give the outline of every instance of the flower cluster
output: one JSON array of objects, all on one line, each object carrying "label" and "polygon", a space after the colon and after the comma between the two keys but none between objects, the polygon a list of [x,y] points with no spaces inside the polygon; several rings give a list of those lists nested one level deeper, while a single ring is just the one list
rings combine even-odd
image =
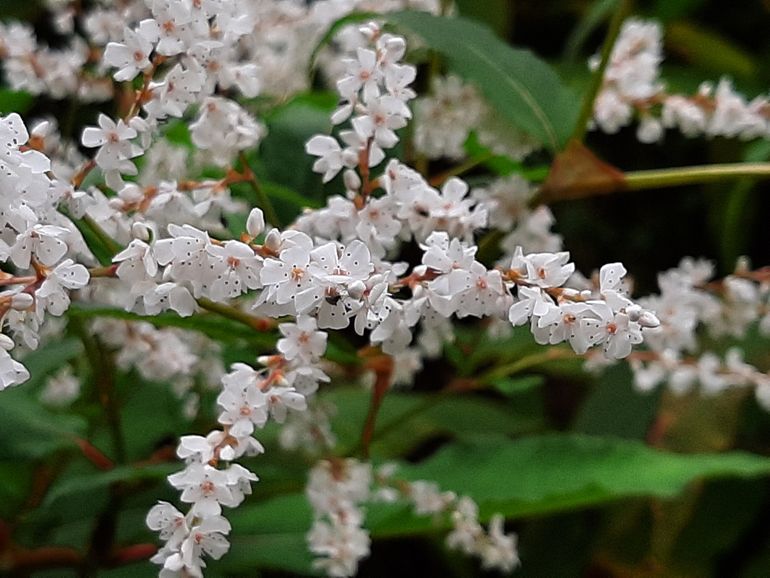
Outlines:
[{"label": "flower cluster", "polygon": [[181,491],[181,501],[191,505],[185,516],[168,503],[161,502],[148,513],[147,523],[150,528],[159,532],[165,544],[152,559],[167,571],[191,576],[202,576],[204,554],[218,560],[230,547],[226,537],[230,530],[229,522],[222,515],[222,506],[233,508],[240,504],[251,491],[251,483],[257,480],[257,475],[234,461],[241,457],[257,455],[265,450],[254,436],[255,430],[263,427],[270,418],[282,424],[289,411],[304,411],[307,406],[306,397],[317,389],[317,380],[326,376],[314,366],[326,350],[326,334],[317,331],[313,318],[300,318],[297,323],[281,324],[280,329],[284,336],[277,344],[282,354],[262,359],[266,368],[258,371],[245,364],[237,363],[222,379],[222,390],[217,399],[221,430],[213,430],[207,436],[189,435],[181,438],[177,451],[178,457],[186,461],[185,469],[167,477],[172,486]]},{"label": "flower cluster", "polygon": [[[70,291],[79,289],[88,284],[90,276],[86,267],[73,261],[72,257],[77,257],[83,244],[82,239],[74,224],[56,209],[61,197],[48,175],[52,163],[44,154],[27,146],[30,136],[21,117],[16,113],[0,118],[0,224],[3,233],[0,239],[0,262],[14,266],[20,274],[0,273],[0,316],[4,325],[21,342],[28,347],[36,348],[39,340],[37,332],[47,313],[60,317],[70,305]],[[4,335],[0,355],[0,389],[23,382],[30,376],[27,370],[7,353],[14,347],[14,341]]]},{"label": "flower cluster", "polygon": [[[661,141],[666,129],[676,129],[686,136],[725,137],[746,139],[770,137],[770,100],[764,96],[759,96],[750,101],[735,91],[729,79],[723,78],[716,85],[705,81],[693,96],[669,93],[660,78],[660,65],[663,59],[661,26],[656,22],[629,18],[623,25],[619,36],[613,48],[600,91],[595,102],[594,121],[599,129],[612,134],[638,119],[637,138],[646,143]],[[589,64],[594,68],[600,63],[598,57],[594,57]]]},{"label": "flower cluster", "polygon": [[[755,324],[770,330],[768,273],[743,267],[717,284],[707,264],[689,261],[660,277],[661,295],[632,301],[623,264],[605,264],[592,281],[580,275],[553,229],[554,216],[546,206],[530,207],[535,187],[516,174],[472,187],[458,177],[427,178],[395,156],[401,133],[415,114],[416,153],[430,159],[460,159],[471,132],[492,150],[520,160],[539,146],[526,138],[508,140],[495,133],[492,114],[475,90],[454,77],[435,78],[431,96],[418,99],[412,87],[418,69],[405,62],[406,41],[375,22],[341,28],[333,53],[318,56],[326,77],[335,78],[340,104],[331,116],[332,133],[315,135],[305,144],[317,174],[341,192],[282,229],[267,206],[251,209],[231,195],[231,186],[244,183],[261,192],[248,155],[267,134],[250,103],[258,95],[284,96],[303,87],[311,37],[354,8],[385,11],[402,7],[405,2],[279,2],[150,0],[79,12],[62,2],[56,19],[60,29],[83,30],[86,38],[58,51],[39,47],[28,27],[0,23],[0,53],[9,83],[34,93],[97,100],[125,94],[116,114],[103,113],[79,136],[90,157],[59,136],[54,121],[44,121],[28,129],[17,113],[0,118],[0,315],[5,333],[0,338],[0,389],[25,381],[30,372],[10,354],[16,344],[36,348],[45,318],[64,314],[73,298],[113,305],[147,318],[170,312],[183,318],[224,308],[255,331],[277,330],[275,352],[258,358],[261,368],[237,362],[227,374],[213,341],[145,322],[101,319],[88,327],[115,351],[117,365],[152,380],[171,381],[196,414],[193,380],[222,384],[217,396],[218,430],[182,437],[176,451],[185,468],[167,478],[189,509],[186,513],[163,501],[151,509],[146,521],[165,543],[153,558],[164,576],[202,576],[206,558],[218,559],[228,551],[230,524],[222,512],[243,503],[258,477],[237,461],[264,451],[254,433],[271,420],[286,425],[280,436],[285,446],[333,445],[327,411],[311,399],[332,372],[323,364],[330,332],[348,329],[394,365],[385,385],[409,381],[426,357],[438,355],[453,335],[452,319],[487,318],[511,331],[524,325],[539,345],[565,344],[597,365],[629,357],[638,387],[647,390],[666,380],[679,392],[699,381],[712,394],[734,385],[754,385],[759,401],[770,407],[770,378],[731,350],[724,360],[697,349],[696,332],[704,326],[714,335],[743,336]],[[372,500],[407,499],[421,515],[443,515],[452,522],[447,545],[479,559],[484,567],[510,571],[518,564],[515,536],[505,533],[501,515],[481,525],[477,504],[426,481],[404,482],[355,459],[321,460],[311,472],[307,493],[316,517],[307,539],[321,569],[331,576],[352,576],[369,550],[363,505]],[[660,31],[657,25],[634,20],[626,23],[611,58],[595,111],[595,125],[610,133],[640,118],[639,139],[659,141],[665,128],[677,128],[687,135],[768,136],[765,99],[746,103],[725,80],[690,97],[667,94],[659,77]],[[182,119],[201,166],[217,167],[219,176],[197,180],[187,162],[188,152],[159,139]],[[64,370],[50,382],[43,398],[64,404],[78,394],[79,383]],[[503,256],[492,266],[480,254],[477,238],[489,229],[501,231]],[[75,222],[108,245],[109,257],[92,253]],[[425,0],[420,6],[435,11],[438,3]]]},{"label": "flower cluster", "polygon": [[434,77],[430,94],[420,97],[415,104],[415,125],[414,144],[416,151],[429,159],[445,158],[459,161],[466,156],[465,145],[471,133],[475,134],[480,143],[496,153],[521,161],[534,151],[540,148],[540,144],[530,136],[513,128],[501,124],[473,85],[465,83],[457,76],[451,75],[446,77],[438,76]]},{"label": "flower cluster", "polygon": [[365,516],[364,504],[368,502],[388,502],[405,501],[412,506],[416,515],[436,518],[444,516],[450,520],[453,528],[446,538],[447,546],[468,555],[480,558],[483,568],[509,572],[519,564],[515,535],[504,533],[502,516],[496,514],[491,518],[488,531],[478,521],[478,505],[468,496],[459,497],[453,492],[442,492],[435,483],[421,480],[411,482],[395,478],[395,466],[388,463],[374,471],[371,465],[350,458],[345,460],[321,460],[311,470],[306,492],[314,513],[314,524],[306,536],[311,550],[318,557],[315,562],[316,567],[324,570],[328,576],[343,577],[355,575],[360,561],[368,555],[370,550],[370,536],[363,527]]},{"label": "flower cluster", "polygon": [[753,386],[759,404],[770,408],[770,375],[745,362],[741,351],[736,348],[729,349],[722,360],[717,353],[699,348],[697,333],[704,328],[713,337],[745,338],[754,327],[766,336],[770,330],[770,317],[767,312],[770,295],[767,270],[751,271],[747,263],[742,260],[734,273],[718,281],[712,281],[714,267],[710,262],[684,259],[677,268],[661,273],[658,279],[660,294],[643,298],[639,302],[648,307],[653,307],[663,315],[660,326],[648,332],[646,342],[649,351],[641,351],[633,355],[630,361],[636,386],[645,392],[665,382],[677,394],[687,393],[699,382],[704,393],[714,395],[736,386]]}]

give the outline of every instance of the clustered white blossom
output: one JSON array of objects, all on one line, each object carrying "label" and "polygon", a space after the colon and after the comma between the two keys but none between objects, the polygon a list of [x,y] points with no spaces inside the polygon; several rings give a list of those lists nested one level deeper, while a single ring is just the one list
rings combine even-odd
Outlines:
[{"label": "clustered white blossom", "polygon": [[654,307],[661,315],[661,325],[647,333],[645,343],[648,350],[635,353],[630,360],[636,386],[645,392],[665,382],[674,393],[682,394],[691,391],[697,383],[706,395],[716,395],[732,387],[740,386],[753,387],[758,403],[770,409],[770,375],[745,362],[741,349],[729,348],[723,359],[716,353],[699,347],[698,332],[704,330],[714,337],[746,338],[750,330],[757,328],[762,335],[770,335],[770,317],[768,313],[770,301],[770,279],[766,270],[750,271],[747,262],[740,261],[734,273],[718,281],[713,281],[713,265],[707,261],[685,258],[678,267],[662,273],[658,277],[660,294],[643,298],[638,301],[646,307]]},{"label": "clustered white blossom", "polygon": [[[230,196],[230,185],[253,179],[244,153],[257,147],[266,130],[243,100],[266,94],[281,96],[302,89],[313,38],[351,9],[393,10],[404,6],[404,1],[313,2],[224,0],[151,0],[100,4],[85,14],[57,2],[57,27],[70,31],[78,17],[87,37],[58,52],[38,46],[30,28],[0,22],[0,55],[9,84],[33,93],[106,100],[133,83],[139,87],[119,115],[99,114],[79,140],[93,155],[87,158],[59,136],[54,121],[37,122],[29,131],[18,114],[0,118],[0,317],[4,333],[0,338],[0,389],[26,381],[30,373],[10,353],[16,342],[35,349],[46,317],[63,315],[78,289],[83,299],[117,306],[146,317],[172,312],[186,318],[213,304],[231,306],[262,330],[278,326],[277,352],[259,358],[260,369],[239,362],[226,374],[213,341],[143,322],[103,319],[89,326],[116,354],[117,365],[158,381],[170,380],[195,412],[194,375],[222,386],[217,398],[219,430],[182,437],[176,452],[186,467],[168,478],[189,511],[161,502],[150,511],[146,521],[165,543],[152,560],[162,566],[161,576],[202,576],[206,556],[217,560],[228,551],[230,526],[222,511],[243,502],[257,476],[236,461],[264,451],[254,434],[271,419],[287,425],[280,436],[285,447],[334,444],[326,409],[311,399],[321,383],[331,380],[323,363],[329,330],[351,329],[397,362],[388,383],[409,381],[424,357],[437,355],[453,335],[451,318],[487,318],[510,329],[526,325],[539,344],[568,343],[578,355],[600,350],[609,361],[628,357],[644,340],[650,348],[632,359],[639,385],[649,388],[666,378],[682,390],[698,379],[712,392],[742,380],[756,385],[758,398],[770,405],[769,379],[731,353],[724,364],[707,354],[693,364],[682,353],[694,353],[694,332],[701,322],[715,331],[740,336],[767,306],[767,282],[743,272],[725,280],[722,300],[708,293],[703,265],[661,275],[661,296],[632,302],[621,263],[603,265],[594,284],[579,276],[552,227],[555,218],[547,207],[530,208],[533,186],[514,175],[471,189],[461,178],[449,178],[435,186],[392,154],[411,116],[416,68],[403,62],[407,43],[373,22],[340,30],[336,55],[320,55],[326,74],[334,79],[342,102],[332,116],[334,133],[313,136],[305,145],[325,183],[337,178],[346,193],[329,197],[324,208],[303,213],[291,226],[279,230],[258,207],[250,210],[243,234],[236,239],[222,226],[222,216],[249,210]],[[308,540],[321,568],[333,576],[351,576],[370,550],[361,505],[376,496],[372,485],[388,486],[388,476],[373,473],[369,463],[322,461],[312,471],[307,493],[317,515]],[[512,145],[483,127],[489,112],[472,89],[453,77],[436,80],[434,95],[416,104],[417,145],[428,158],[459,158],[471,130],[494,150],[520,159],[537,145],[525,140]],[[665,95],[656,75],[660,57],[657,27],[631,21],[620,37],[596,111],[596,124],[610,132],[651,111],[652,101]],[[518,564],[514,536],[504,534],[502,517],[494,516],[485,531],[471,499],[444,492],[429,482],[413,482],[399,489],[420,514],[447,514],[454,525],[447,544],[481,560],[484,566],[509,571]],[[202,164],[220,166],[226,176],[204,180],[187,179],[186,151],[158,139],[174,119],[185,119]],[[695,133],[753,135],[731,112],[738,109],[717,88],[714,107]],[[100,267],[72,220],[85,222],[117,244],[110,264]],[[502,230],[504,256],[491,268],[478,259],[477,235],[489,227]],[[63,403],[77,394],[77,383],[64,371],[47,386],[46,400]],[[661,121],[642,119],[689,131],[693,120],[666,95]],[[410,244],[419,249],[419,263],[399,262],[400,249]],[[111,192],[88,183],[97,170]],[[427,1],[412,4],[435,11],[438,3]]]},{"label": "clustered white blossom", "polygon": [[437,76],[433,77],[431,94],[420,97],[415,103],[415,114],[414,146],[417,152],[429,159],[446,158],[452,160],[462,160],[466,155],[464,146],[471,133],[475,133],[480,143],[497,154],[504,155],[515,160],[521,160],[542,146],[537,141],[496,118],[492,110],[481,97],[473,85],[465,83],[458,76],[450,75],[445,77]]},{"label": "clustered white blossom", "polygon": [[[638,120],[637,138],[644,143],[658,142],[663,138],[666,129],[676,129],[688,137],[704,136],[749,139],[770,137],[770,98],[760,95],[750,101],[735,91],[730,80],[724,77],[715,85],[711,82],[703,82],[695,95],[674,94],[667,92],[665,84],[660,77],[660,65],[663,59],[661,26],[657,22],[631,18],[624,23],[613,49],[604,75],[603,84],[595,102],[593,122],[604,132],[612,134]],[[599,58],[594,56],[589,63],[593,69],[599,66]]]},{"label": "clustered white blossom", "polygon": [[453,526],[446,539],[448,547],[479,558],[484,568],[510,572],[519,564],[515,535],[504,532],[502,515],[496,514],[491,518],[488,531],[478,521],[478,505],[468,496],[459,497],[453,492],[442,492],[434,482],[420,480],[411,482],[395,478],[395,465],[387,464],[374,471],[371,464],[350,459],[321,460],[311,470],[306,492],[314,514],[314,524],[306,536],[311,550],[318,557],[314,566],[325,571],[328,576],[347,577],[355,575],[360,561],[370,554],[370,536],[363,526],[365,519],[364,504],[374,502],[392,503],[402,499],[413,506],[416,515],[433,517],[446,516]]},{"label": "clustered white blossom", "polygon": [[[39,341],[38,330],[47,315],[61,316],[70,305],[70,292],[84,287],[89,281],[89,272],[83,264],[75,263],[72,257],[77,257],[83,242],[75,225],[65,216],[56,210],[60,198],[48,173],[52,164],[44,154],[27,146],[30,136],[21,117],[14,113],[0,119],[0,258],[0,262],[15,267],[19,275],[0,271],[0,317],[3,321],[3,328],[13,333],[17,341],[32,349],[36,348]],[[6,335],[2,335],[0,358],[0,390],[24,381],[30,376],[25,367],[10,356],[9,352],[14,346],[14,341]]]},{"label": "clustered white blossom", "polygon": [[162,575],[202,576],[205,555],[217,560],[230,549],[226,536],[230,530],[230,524],[222,514],[222,506],[230,508],[238,506],[251,492],[251,483],[258,480],[257,475],[234,461],[243,456],[252,456],[263,452],[264,448],[254,436],[255,430],[264,427],[269,417],[282,424],[289,410],[302,411],[307,407],[306,396],[313,394],[318,383],[313,379],[324,379],[321,369],[314,368],[326,349],[326,334],[315,330],[315,320],[307,318],[294,323],[281,324],[280,328],[285,337],[278,341],[278,349],[286,353],[261,359],[266,368],[258,371],[246,364],[236,363],[222,379],[222,390],[217,399],[220,412],[218,419],[223,429],[211,431],[207,436],[189,435],[181,438],[176,454],[187,462],[185,469],[169,476],[169,482],[181,492],[181,501],[191,505],[188,514],[183,514],[170,504],[161,501],[147,515],[147,525],[159,533],[165,544],[151,560],[163,566]]}]

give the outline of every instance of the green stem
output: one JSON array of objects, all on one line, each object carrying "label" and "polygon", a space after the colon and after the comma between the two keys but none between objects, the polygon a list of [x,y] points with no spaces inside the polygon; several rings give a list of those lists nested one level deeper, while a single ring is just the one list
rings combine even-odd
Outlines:
[{"label": "green stem", "polygon": [[447,390],[443,390],[427,399],[384,424],[374,432],[371,441],[382,438],[402,427],[404,423],[432,408],[437,404],[454,392]]},{"label": "green stem", "polygon": [[624,173],[625,181],[623,189],[628,190],[637,190],[652,189],[726,181],[744,177],[760,179],[770,178],[770,163],[734,163],[732,164],[722,164],[695,166],[681,168],[659,169],[630,172]]},{"label": "green stem", "polygon": [[549,348],[544,351],[526,356],[511,363],[493,368],[479,376],[475,381],[478,385],[474,389],[484,387],[489,384],[498,379],[506,377],[545,363],[559,359],[568,359],[577,356],[572,350],[560,348]]},{"label": "green stem", "polygon": [[463,174],[492,159],[495,155],[491,151],[469,159],[453,168],[431,178],[429,183],[434,186],[439,186],[452,177],[458,176]]},{"label": "green stem", "polygon": [[267,222],[274,227],[280,227],[281,223],[277,213],[269,197],[261,186],[247,159],[245,154],[241,153],[240,158],[243,174],[248,177],[247,181],[256,195],[259,206],[264,212]]},{"label": "green stem", "polygon": [[257,331],[264,332],[271,328],[272,322],[268,320],[256,317],[232,306],[212,301],[206,298],[199,298],[197,301],[198,305],[204,309],[241,323]]},{"label": "green stem", "polygon": [[621,29],[622,24],[631,7],[631,0],[620,0],[614,12],[602,47],[600,63],[598,69],[594,72],[588,90],[583,99],[579,116],[572,135],[572,139],[582,142],[585,137],[589,122],[593,115],[594,103],[602,85],[606,69],[609,63],[612,51]]},{"label": "green stem", "polygon": [[[103,257],[100,261],[102,261],[102,265],[107,266],[111,264],[111,257],[118,253],[123,249],[120,244],[110,237],[94,219],[88,215],[84,215],[81,219],[77,219],[72,216],[67,209],[60,205],[58,210],[72,221],[86,237],[84,229],[88,230],[98,242],[102,249],[110,258],[109,260]],[[99,253],[92,247],[89,247],[95,255]]]},{"label": "green stem", "polygon": [[110,433],[115,454],[115,462],[123,464],[126,460],[126,453],[124,436],[122,431],[120,409],[116,395],[115,386],[115,368],[112,362],[112,357],[105,349],[97,337],[92,334],[78,318],[70,317],[69,322],[83,343],[86,355],[90,365],[98,400],[104,411]]}]

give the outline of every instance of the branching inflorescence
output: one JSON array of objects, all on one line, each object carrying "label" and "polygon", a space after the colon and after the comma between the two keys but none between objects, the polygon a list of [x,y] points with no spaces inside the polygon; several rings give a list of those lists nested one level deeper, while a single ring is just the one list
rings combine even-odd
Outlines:
[{"label": "branching inflorescence", "polygon": [[[521,159],[538,145],[528,137],[503,143],[484,125],[488,111],[478,94],[455,77],[434,80],[434,96],[414,102],[417,68],[404,62],[407,42],[375,22],[344,28],[338,38],[338,55],[321,57],[341,99],[331,118],[335,132],[313,136],[305,147],[324,183],[336,180],[344,191],[282,229],[271,206],[250,209],[229,191],[242,182],[260,190],[246,153],[258,146],[266,131],[247,103],[258,95],[279,97],[303,88],[301,70],[310,56],[301,37],[349,12],[333,2],[317,2],[307,9],[290,2],[152,0],[97,8],[85,15],[62,10],[57,21],[64,31],[79,17],[87,38],[57,52],[37,46],[30,28],[0,23],[0,49],[9,83],[33,93],[119,102],[117,114],[102,113],[79,141],[89,154],[60,137],[53,119],[27,126],[17,113],[0,118],[0,257],[8,270],[1,275],[0,311],[4,331],[0,353],[0,390],[24,382],[30,373],[11,353],[16,348],[36,349],[44,321],[65,314],[72,299],[119,306],[142,316],[222,311],[258,332],[278,327],[276,350],[251,365],[237,363],[226,373],[213,342],[143,323],[104,319],[91,324],[95,334],[117,350],[117,363],[151,379],[172,380],[194,413],[193,376],[222,384],[217,397],[218,426],[207,434],[182,436],[176,451],[185,468],[167,477],[187,511],[162,501],[151,509],[146,522],[164,542],[153,558],[164,576],[201,576],[206,557],[218,559],[228,551],[230,525],[223,512],[246,499],[257,476],[237,461],[264,451],[256,433],[270,420],[286,424],[286,444],[331,446],[331,435],[311,397],[330,378],[324,357],[330,332],[350,329],[367,340],[375,359],[395,357],[397,369],[381,372],[387,385],[418,368],[422,358],[437,355],[453,334],[451,318],[490,318],[495,331],[526,325],[539,345],[565,344],[595,365],[631,357],[638,385],[645,390],[666,379],[680,391],[699,379],[711,393],[738,382],[756,384],[760,400],[770,400],[770,378],[730,354],[724,364],[708,353],[695,361],[695,330],[701,322],[716,332],[740,334],[761,315],[766,327],[767,275],[742,269],[719,284],[710,283],[708,265],[686,261],[678,270],[661,275],[661,295],[633,301],[621,263],[605,264],[592,281],[578,274],[552,229],[553,216],[546,207],[529,207],[534,187],[518,175],[472,189],[456,176],[434,183],[393,155],[402,130],[417,110],[415,147],[427,158],[460,158],[468,133],[476,129],[490,147]],[[473,499],[441,491],[433,483],[398,480],[390,467],[374,470],[369,462],[337,457],[317,461],[306,490],[316,517],[307,539],[320,567],[333,576],[352,576],[370,548],[362,504],[378,500],[411,502],[418,514],[444,515],[453,527],[447,544],[481,560],[484,566],[509,571],[518,563],[515,536],[505,533],[500,515],[483,528]],[[656,77],[660,56],[655,24],[628,23],[616,48],[596,108],[595,125],[611,133],[641,115],[640,139],[657,141],[664,127],[678,126],[685,134],[765,135],[766,128],[725,111],[735,97],[724,82],[689,99],[665,94]],[[187,176],[187,152],[160,139],[175,118],[186,123],[200,162],[221,167],[225,176],[198,180]],[[503,231],[502,257],[491,267],[478,260],[478,235],[491,228]],[[223,226],[223,214],[248,213],[244,229],[234,235]],[[743,106],[745,119],[764,119],[764,101]],[[420,250],[417,264],[400,259],[406,246]],[[84,228],[108,256],[106,261],[80,233]],[[358,10],[381,3],[357,2]],[[381,12],[404,3],[391,2]]]}]

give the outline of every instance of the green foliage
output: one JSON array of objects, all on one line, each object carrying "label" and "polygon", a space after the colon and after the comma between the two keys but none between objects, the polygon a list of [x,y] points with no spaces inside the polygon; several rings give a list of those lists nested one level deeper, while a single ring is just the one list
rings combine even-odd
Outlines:
[{"label": "green foliage", "polygon": [[528,50],[513,48],[499,39],[487,28],[476,22],[462,18],[449,18],[414,12],[403,12],[388,16],[389,20],[397,24],[400,29],[410,31],[424,39],[431,49],[445,56],[449,69],[476,85],[489,102],[504,119],[544,143],[546,147],[554,151],[561,149],[570,135],[578,114],[577,101],[574,95],[563,85],[554,71],[545,63]]},{"label": "green foliage", "polygon": [[[464,320],[438,360],[428,361],[412,391],[388,390],[378,414],[369,453],[375,464],[394,462],[402,479],[435,481],[442,489],[472,496],[480,505],[483,520],[500,511],[519,534],[524,565],[518,576],[639,576],[654,562],[661,575],[688,578],[728,575],[745,578],[770,576],[769,549],[749,544],[767,536],[770,421],[745,392],[710,399],[635,391],[628,366],[616,365],[594,378],[566,348],[545,356],[525,327],[500,340]],[[180,466],[171,454],[180,435],[210,432],[217,392],[201,377],[191,387],[200,397],[200,416],[185,417],[175,383],[146,381],[137,371],[121,371],[107,346],[85,355],[91,320],[106,318],[198,333],[218,342],[225,365],[273,352],[279,331],[255,331],[245,319],[202,310],[187,319],[173,313],[145,316],[73,300],[61,337],[23,358],[32,374],[28,383],[0,394],[0,527],[13,526],[14,539],[25,546],[69,545],[87,553],[101,530],[100,521],[114,513],[116,544],[154,541],[143,520],[155,500],[178,500],[164,478]],[[573,132],[582,93],[591,81],[584,61],[600,45],[604,28],[619,0],[560,1],[551,6],[526,2],[458,0],[459,18],[407,12],[387,15],[387,27],[421,38],[423,44],[414,50],[423,87],[434,73],[453,72],[478,87],[500,122],[541,140],[548,150],[521,162],[490,151],[473,133],[465,144],[468,165],[457,171],[474,184],[515,173],[541,184],[550,170],[550,160]],[[612,199],[557,207],[559,228],[582,271],[616,258],[632,263],[641,288],[681,253],[717,255],[726,271],[740,254],[768,255],[764,224],[768,205],[754,181],[715,186],[707,202],[699,193]],[[268,451],[245,464],[261,476],[252,497],[228,516],[233,525],[231,553],[207,569],[207,577],[316,575],[305,540],[313,516],[303,492],[311,456],[280,450],[279,427],[272,424],[258,434]],[[301,153],[312,134],[333,132],[329,117],[338,100],[315,79],[308,91],[280,103],[261,98],[244,102],[269,129],[259,148],[244,156],[283,224],[342,190],[340,177],[325,187],[312,169],[314,159]],[[702,80],[726,73],[760,93],[770,80],[767,42],[724,25],[737,12],[702,0],[658,0],[638,7],[668,24],[666,76],[671,88],[695,89]],[[371,390],[351,385],[364,369],[358,337],[351,331],[330,334],[326,358],[336,364],[318,397],[337,409],[331,423],[337,442],[335,456],[362,456],[361,435],[371,404]],[[590,148],[620,167],[676,166],[711,161],[766,161],[770,156],[769,143],[686,142],[668,133],[664,146],[641,147],[625,131],[609,140],[595,133],[588,136]],[[454,565],[437,538],[451,526],[446,517],[417,517],[404,503],[367,505],[367,525],[378,549],[385,543],[408,556],[419,539],[448,561],[457,577],[479,575],[476,566]],[[61,114],[61,109],[75,111],[63,125],[97,113],[0,87],[0,113]],[[84,381],[82,397],[66,409],[41,408],[38,397],[47,380],[64,366]],[[76,225],[99,262],[108,265],[116,249],[93,222],[77,220]],[[23,18],[38,25],[44,3],[6,0],[0,9],[0,19]],[[186,121],[171,120],[161,128],[171,144],[194,151]],[[106,578],[156,576],[158,569],[144,563],[98,571]],[[490,265],[496,259],[499,237],[492,233],[482,240],[477,258]],[[768,364],[767,342],[752,334],[746,356]],[[232,186],[234,196],[252,205],[260,203],[259,192],[247,182]],[[107,399],[94,379],[101,368],[114,369],[112,399]],[[237,237],[245,228],[245,215],[225,215],[226,237]],[[322,49],[342,26],[373,17],[358,13],[334,23],[317,50]],[[443,160],[427,164],[431,177],[451,170]],[[104,176],[94,169],[82,187],[98,186]],[[404,156],[410,154],[410,132],[401,133]],[[118,409],[119,423],[110,423],[108,401]],[[68,575],[57,569],[33,574],[40,577]],[[532,51],[510,46],[510,40],[532,46]],[[203,173],[221,179],[221,167]],[[118,436],[126,456],[117,456]]]},{"label": "green foliage", "polygon": [[6,115],[13,112],[22,114],[29,109],[33,102],[33,96],[28,93],[21,91],[14,91],[0,87],[0,115]]}]

